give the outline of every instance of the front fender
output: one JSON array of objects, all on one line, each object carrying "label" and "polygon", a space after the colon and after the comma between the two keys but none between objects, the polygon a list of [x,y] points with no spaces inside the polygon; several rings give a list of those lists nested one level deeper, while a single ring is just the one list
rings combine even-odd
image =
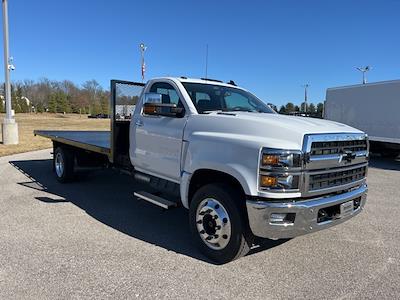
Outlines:
[{"label": "front fender", "polygon": [[211,139],[208,135],[207,139],[199,138],[186,143],[186,149],[184,149],[183,166],[183,170],[181,180],[181,194],[182,204],[188,208],[188,194],[191,176],[196,170],[205,169],[213,170],[225,173],[235,178],[240,184],[245,194],[250,195],[256,193],[257,185],[257,176],[259,153],[259,146],[252,143],[244,142],[232,144],[225,140]]}]

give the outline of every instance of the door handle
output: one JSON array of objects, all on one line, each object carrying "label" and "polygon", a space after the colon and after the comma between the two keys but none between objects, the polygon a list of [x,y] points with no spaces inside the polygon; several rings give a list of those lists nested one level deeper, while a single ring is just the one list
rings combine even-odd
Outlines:
[{"label": "door handle", "polygon": [[136,120],[135,125],[139,127],[143,126],[143,121],[141,120]]}]

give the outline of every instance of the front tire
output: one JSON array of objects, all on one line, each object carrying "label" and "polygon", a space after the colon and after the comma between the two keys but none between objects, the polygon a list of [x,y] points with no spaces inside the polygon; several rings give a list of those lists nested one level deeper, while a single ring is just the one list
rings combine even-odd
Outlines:
[{"label": "front tire", "polygon": [[54,157],[53,161],[54,167],[54,171],[56,175],[57,180],[62,183],[65,183],[72,180],[74,176],[74,156],[72,152],[68,149],[64,147],[57,147],[54,152]]},{"label": "front tire", "polygon": [[200,188],[194,195],[190,205],[189,214],[191,232],[195,242],[202,253],[217,263],[226,263],[236,259],[247,254],[251,246],[251,240],[250,235],[246,234],[247,231],[245,222],[244,211],[240,204],[245,199],[240,199],[238,192],[229,185],[219,184],[209,184]]}]

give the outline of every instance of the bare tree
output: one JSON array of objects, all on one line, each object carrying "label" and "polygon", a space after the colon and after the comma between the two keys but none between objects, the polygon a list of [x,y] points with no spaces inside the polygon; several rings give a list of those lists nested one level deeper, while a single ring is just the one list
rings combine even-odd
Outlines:
[{"label": "bare tree", "polygon": [[100,105],[100,99],[102,91],[102,87],[100,85],[96,80],[92,79],[93,80],[86,81],[82,86],[84,90],[84,92],[88,98],[89,102],[89,114],[96,114],[100,112],[101,110]]},{"label": "bare tree", "polygon": [[[107,114],[109,110],[109,91],[103,89],[99,83],[95,79],[84,82],[81,86],[69,80],[58,81],[49,79],[44,77],[36,81],[28,79],[21,81],[12,82],[14,97],[14,105],[18,112],[26,111],[30,111],[33,105],[38,113],[51,109],[51,111],[59,111],[62,106],[64,111],[70,111],[76,113],[93,113],[91,114],[103,113]],[[24,107],[24,102],[16,101],[22,97],[29,99],[29,107]],[[0,93],[3,94],[4,86],[0,82]],[[54,110],[55,104],[58,108]]]}]

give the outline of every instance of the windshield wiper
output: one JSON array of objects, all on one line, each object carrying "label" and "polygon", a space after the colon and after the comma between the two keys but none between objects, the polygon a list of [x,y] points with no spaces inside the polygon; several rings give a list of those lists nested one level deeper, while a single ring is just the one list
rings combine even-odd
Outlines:
[{"label": "windshield wiper", "polygon": [[259,109],[255,109],[253,110],[251,109],[242,108],[238,109],[223,109],[209,110],[205,110],[200,113],[203,114],[208,114],[214,112],[246,112],[259,113],[263,113],[263,111]]},{"label": "windshield wiper", "polygon": [[218,109],[216,110],[205,110],[200,112],[200,114],[208,114],[214,112],[221,112],[224,110]]},{"label": "windshield wiper", "polygon": [[222,111],[227,112],[252,112],[256,113],[255,112],[259,113],[263,112],[261,110],[253,109],[255,110],[242,108],[240,109],[225,109]]}]

